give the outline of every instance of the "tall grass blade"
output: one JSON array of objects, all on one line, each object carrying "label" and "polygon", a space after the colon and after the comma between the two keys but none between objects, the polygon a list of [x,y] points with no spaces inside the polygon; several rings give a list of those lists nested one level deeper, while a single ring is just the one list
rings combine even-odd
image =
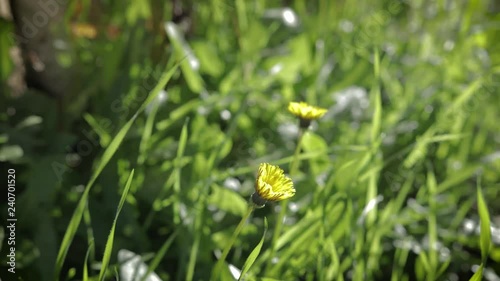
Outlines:
[{"label": "tall grass blade", "polygon": [[266,217],[264,220],[264,230],[263,235],[260,241],[257,245],[252,251],[245,262],[242,269],[240,277],[239,276],[238,281],[243,280],[244,275],[246,274],[254,263],[261,251],[265,237],[267,230],[268,226],[267,219]]},{"label": "tall grass blade", "polygon": [[152,272],[156,269],[169,248],[177,236],[178,235],[178,231],[176,230],[163,244],[156,254],[155,255],[153,259],[149,265],[146,274],[144,274],[141,280],[141,281],[145,281],[148,276]]},{"label": "tall grass blade", "polygon": [[480,186],[478,186],[477,191],[478,209],[480,220],[480,243],[482,262],[485,263],[488,257],[491,247],[491,235],[490,222],[490,218],[487,206],[484,199]]},{"label": "tall grass blade", "polygon": [[165,86],[178,68],[179,63],[176,63],[171,69],[163,74],[155,88],[150,93],[148,97],[137,111],[132,117],[119,131],[105,150],[97,168],[93,173],[90,180],[86,186],[69,223],[62,241],[56,260],[54,275],[54,280],[59,280],[59,276],[69,248],[80,224],[90,190],[96,180],[117,150],[137,117],[146,107],[159,93]]},{"label": "tall grass blade", "polygon": [[88,247],[84,261],[83,271],[82,275],[82,281],[89,281],[88,265],[88,261],[91,250],[92,252],[93,247],[93,243],[92,241],[90,246]]},{"label": "tall grass blade", "polygon": [[134,173],[134,170],[132,170],[127,181],[118,206],[117,209],[110,233],[107,240],[103,257],[101,268],[99,275],[99,280],[104,280],[105,274],[111,257],[114,240],[114,236],[116,227],[117,220],[125,201],[129,191]]}]

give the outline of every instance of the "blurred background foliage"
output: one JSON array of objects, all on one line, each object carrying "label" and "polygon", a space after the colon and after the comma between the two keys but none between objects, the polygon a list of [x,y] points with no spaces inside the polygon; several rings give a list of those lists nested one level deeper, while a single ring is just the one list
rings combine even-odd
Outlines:
[{"label": "blurred background foliage", "polygon": [[[491,215],[493,247],[487,261],[485,280],[500,280],[500,95],[500,6],[494,0],[422,1],[275,1],[213,0],[191,1],[125,0],[77,0],[58,5],[64,13],[61,18],[49,17],[48,28],[41,28],[52,47],[49,56],[38,50],[41,61],[50,57],[57,62],[56,74],[44,77],[45,86],[13,89],[10,78],[19,66],[11,53],[24,34],[14,35],[14,22],[3,18],[0,24],[0,61],[1,103],[0,159],[5,167],[17,170],[17,275],[23,280],[53,280],[55,260],[63,237],[85,185],[102,159],[102,153],[141,105],[165,72],[179,64],[179,68],[167,85],[137,118],[115,154],[91,188],[82,222],[71,245],[60,277],[64,280],[82,280],[86,253],[91,276],[96,276],[120,197],[131,170],[135,169],[131,189],[118,219],[108,280],[135,280],[125,272],[123,257],[138,254],[148,265],[168,238],[173,239],[154,272],[162,280],[206,280],[245,209],[259,162],[279,164],[287,171],[296,143],[298,123],[286,110],[288,102],[301,100],[330,109],[326,116],[314,124],[305,137],[299,176],[294,177],[297,193],[291,201],[275,258],[270,256],[270,243],[279,203],[256,211],[227,259],[233,269],[239,270],[262,236],[266,216],[270,225],[261,254],[247,276],[249,280],[468,280],[481,261],[478,233],[476,188],[480,181]],[[50,89],[66,80],[65,90],[57,94]],[[6,257],[2,254],[1,274],[7,274]],[[235,280],[227,271],[221,280]],[[1,211],[2,225],[6,220],[6,211]],[[1,201],[1,210],[6,210],[6,200]]]}]

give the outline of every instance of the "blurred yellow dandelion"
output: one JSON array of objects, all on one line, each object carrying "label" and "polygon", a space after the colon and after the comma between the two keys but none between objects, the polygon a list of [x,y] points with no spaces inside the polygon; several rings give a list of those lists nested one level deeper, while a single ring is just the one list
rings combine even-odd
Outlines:
[{"label": "blurred yellow dandelion", "polygon": [[327,110],[327,109],[322,108],[313,106],[308,104],[304,102],[290,102],[288,106],[288,110],[293,114],[303,120],[313,120],[321,118],[322,116],[326,114]]},{"label": "blurred yellow dandelion", "polygon": [[77,37],[81,37],[89,39],[93,39],[96,38],[97,34],[97,29],[94,25],[87,23],[73,23],[71,26],[71,30],[73,34]]},{"label": "blurred yellow dandelion", "polygon": [[255,204],[259,206],[263,206],[266,201],[280,201],[292,197],[296,192],[293,186],[293,182],[289,177],[285,176],[284,171],[278,166],[273,165],[266,163],[261,163],[259,167],[258,173],[255,185],[256,192],[252,195],[252,199]]}]

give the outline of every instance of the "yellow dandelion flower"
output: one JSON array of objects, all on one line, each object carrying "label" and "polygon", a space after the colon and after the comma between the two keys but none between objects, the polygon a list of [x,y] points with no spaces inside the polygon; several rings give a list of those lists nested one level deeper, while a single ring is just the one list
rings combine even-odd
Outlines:
[{"label": "yellow dandelion flower", "polygon": [[301,123],[301,127],[307,128],[312,120],[318,119],[325,115],[328,110],[326,109],[310,105],[304,102],[289,102],[288,109],[291,113],[300,118]]},{"label": "yellow dandelion flower", "polygon": [[258,206],[262,206],[268,201],[279,201],[293,197],[296,191],[293,186],[293,182],[289,177],[285,176],[284,171],[278,166],[273,165],[266,163],[261,163],[259,167],[258,173],[255,185],[256,192],[252,196],[252,201]]},{"label": "yellow dandelion flower", "polygon": [[290,102],[288,106],[288,110],[293,114],[302,119],[311,120],[313,120],[321,118],[327,111],[327,109],[322,108],[313,106],[308,104],[304,102]]},{"label": "yellow dandelion flower", "polygon": [[73,23],[71,26],[71,30],[73,34],[77,37],[81,37],[89,39],[95,39],[97,35],[97,29],[94,25],[87,23]]}]

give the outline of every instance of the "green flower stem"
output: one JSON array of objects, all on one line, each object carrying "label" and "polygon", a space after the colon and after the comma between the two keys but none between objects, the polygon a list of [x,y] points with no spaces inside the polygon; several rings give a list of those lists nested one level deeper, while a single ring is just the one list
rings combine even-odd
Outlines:
[{"label": "green flower stem", "polygon": [[[287,206],[287,200],[283,200],[280,205],[281,207],[280,212],[278,216],[275,229],[273,233],[270,255],[269,258],[272,260],[277,248],[277,240],[280,235],[283,224],[284,218],[286,214]],[[291,177],[297,173],[299,166],[300,161],[299,160],[299,156],[302,144],[304,134],[306,129],[300,128],[299,133],[297,144],[292,160],[290,167],[290,172],[289,174]],[[271,262],[267,262],[266,267],[265,274],[267,274],[271,264]]]},{"label": "green flower stem", "polygon": [[299,129],[299,133],[298,140],[296,148],[294,152],[293,158],[290,167],[290,176],[294,176],[297,172],[299,167],[299,156],[302,144],[304,133],[305,135],[305,129],[301,129],[303,128]]},{"label": "green flower stem", "polygon": [[250,216],[255,207],[253,204],[250,204],[246,212],[237,226],[231,238],[224,248],[221,256],[215,266],[212,276],[211,280],[220,280],[220,274],[225,261],[230,250],[235,242],[245,223]]}]

